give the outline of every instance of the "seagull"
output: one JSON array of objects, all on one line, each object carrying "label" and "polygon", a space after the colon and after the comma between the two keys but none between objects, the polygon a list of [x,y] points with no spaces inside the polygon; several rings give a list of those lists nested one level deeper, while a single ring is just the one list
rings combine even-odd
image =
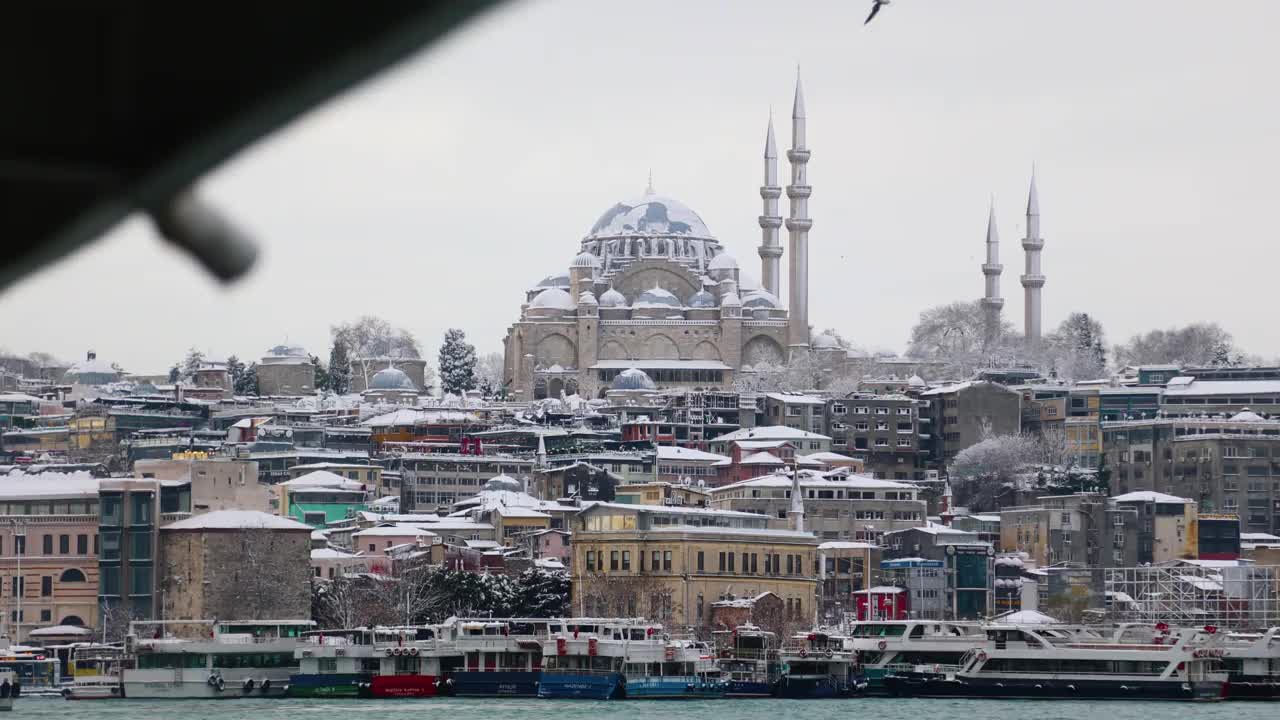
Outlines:
[{"label": "seagull", "polygon": [[882,7],[890,4],[891,0],[873,0],[874,4],[870,13],[864,22],[864,26],[870,23],[880,11]]}]

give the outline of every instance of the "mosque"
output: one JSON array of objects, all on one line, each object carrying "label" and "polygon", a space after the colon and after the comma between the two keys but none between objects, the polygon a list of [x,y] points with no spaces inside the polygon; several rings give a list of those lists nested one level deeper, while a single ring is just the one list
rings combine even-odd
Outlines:
[{"label": "mosque", "polygon": [[[827,368],[849,359],[832,336],[809,337],[808,258],[810,219],[805,105],[802,84],[797,76],[791,120],[790,180],[785,189],[790,208],[785,221],[779,211],[778,161],[772,119],[767,128],[763,169],[760,260],[760,281],[743,271],[696,212],[677,200],[657,194],[650,183],[642,197],[612,205],[591,227],[566,272],[555,272],[527,291],[519,319],[509,327],[504,343],[504,373],[516,398],[537,399],[570,394],[602,398],[607,391],[647,390],[657,387],[722,388],[731,386],[736,374],[762,363],[781,363],[812,350]],[[1028,237],[1023,240],[1028,266],[1021,280],[1026,292],[1026,336],[1031,343],[1040,336],[1040,260],[1039,213],[1033,177],[1028,207]],[[983,308],[997,315],[1004,301],[999,295],[999,253],[993,215],[988,235]],[[788,232],[788,302],[781,301],[781,227]]]},{"label": "mosque", "polygon": [[[792,145],[787,155],[792,173],[786,191],[790,206],[787,219],[780,217],[776,148],[772,120],[768,126],[764,156],[763,213],[761,217],[761,283],[742,270],[697,213],[679,201],[656,193],[651,184],[640,198],[615,204],[603,213],[583,239],[566,272],[554,273],[527,291],[519,320],[509,328],[505,341],[505,374],[518,397],[535,399],[576,393],[596,398],[609,389],[633,389],[632,384],[713,389],[730,385],[738,372],[754,363],[779,362],[809,348],[808,307],[808,202],[806,126],[803,88],[797,77],[792,114]],[[785,225],[789,235],[789,303],[780,301],[780,229]],[[634,368],[643,373],[623,373]]]}]

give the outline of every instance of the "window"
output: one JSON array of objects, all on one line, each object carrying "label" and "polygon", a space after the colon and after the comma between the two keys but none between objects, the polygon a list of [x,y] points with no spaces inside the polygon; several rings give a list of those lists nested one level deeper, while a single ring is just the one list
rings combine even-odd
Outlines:
[{"label": "window", "polygon": [[887,438],[875,438],[874,445],[876,447],[889,447],[889,442]]},{"label": "window", "polygon": [[909,407],[900,407],[896,409],[896,415],[909,416],[912,414],[912,409]]},{"label": "window", "polygon": [[901,438],[897,440],[897,446],[901,448],[910,448],[912,444],[911,440],[906,438]]},{"label": "window", "polygon": [[47,534],[42,536],[42,555],[48,556],[53,554],[53,543],[54,539],[52,535]]},{"label": "window", "polygon": [[621,552],[622,560],[621,569],[628,572],[631,568],[631,552],[626,550]]},{"label": "window", "polygon": [[866,432],[870,430],[870,426],[868,422],[862,421],[864,422],[857,422],[854,426],[855,430],[862,432]]},{"label": "window", "polygon": [[59,579],[59,582],[67,583],[68,582],[86,582],[87,580],[85,575],[80,569],[70,568],[63,571]]},{"label": "window", "polygon": [[878,431],[886,431],[890,428],[887,421],[877,421],[874,428]]},{"label": "window", "polygon": [[832,408],[833,415],[845,415],[847,411],[847,407],[842,404],[834,404]]},{"label": "window", "polygon": [[735,554],[731,552],[727,553],[728,569],[729,572],[735,572]]},{"label": "window", "polygon": [[726,559],[726,553],[720,551],[719,556],[719,572],[725,572],[727,568]]},{"label": "window", "polygon": [[40,611],[40,618],[41,622],[50,622],[52,619],[52,614],[51,610],[44,609]]},{"label": "window", "polygon": [[130,549],[129,556],[130,560],[150,560],[152,557],[152,539],[150,531],[145,530],[141,531],[135,531],[130,533]]},{"label": "window", "polygon": [[[701,572],[704,570],[704,551],[698,551],[696,558],[696,566],[698,571]],[[701,615],[701,611],[699,611],[699,615]]]},{"label": "window", "polygon": [[652,551],[651,558],[651,570],[655,571],[659,570],[660,566],[660,551],[654,550],[656,551]]},{"label": "window", "polygon": [[672,551],[668,550],[663,552],[663,567],[664,571],[670,571],[672,568]]},{"label": "window", "polygon": [[13,578],[11,585],[12,593],[13,597],[17,597],[20,595],[25,596],[25,577],[19,576]]},{"label": "window", "polygon": [[120,560],[120,532],[107,532],[102,534],[101,551],[101,560]]},{"label": "window", "polygon": [[146,492],[132,492],[130,495],[130,524],[137,525],[151,524],[153,522],[152,515],[152,504],[153,494]]},{"label": "window", "polygon": [[53,593],[53,580],[52,576],[41,576],[41,588],[40,593],[42,597],[50,597]]},{"label": "window", "polygon": [[869,408],[864,406],[865,407],[855,407],[854,414],[869,414]]},{"label": "window", "polygon": [[619,570],[620,562],[620,553],[616,550],[610,551],[610,570],[615,571]]},{"label": "window", "polygon": [[794,556],[789,554],[787,556],[786,570],[786,574],[794,574]]},{"label": "window", "polygon": [[152,591],[152,568],[145,566],[133,566],[130,570],[130,595],[150,595]]},{"label": "window", "polygon": [[59,554],[65,555],[70,554],[70,536],[65,534],[59,536]]},{"label": "window", "polygon": [[875,415],[889,415],[889,408],[885,407],[875,407]]}]

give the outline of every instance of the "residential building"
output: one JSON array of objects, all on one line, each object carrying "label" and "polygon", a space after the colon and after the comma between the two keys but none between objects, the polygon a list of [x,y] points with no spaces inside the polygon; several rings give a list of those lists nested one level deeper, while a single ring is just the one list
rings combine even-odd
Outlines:
[{"label": "residential building", "polygon": [[950,462],[960,451],[975,444],[990,435],[1017,434],[1021,432],[1021,393],[1000,384],[984,381],[967,381],[961,383],[943,386],[921,392],[919,398],[929,401],[928,410],[929,427],[920,432],[930,436],[933,460],[943,463]]},{"label": "residential building", "polygon": [[729,455],[733,445],[745,442],[784,442],[790,444],[797,454],[832,451],[831,437],[814,432],[781,425],[769,425],[750,428],[745,428],[713,438],[710,442],[709,451],[722,455]]},{"label": "residential building", "polygon": [[998,553],[1002,551],[1001,538],[1001,518],[999,513],[993,514],[963,514],[953,516],[948,524],[955,529],[975,533],[980,541],[991,543]]},{"label": "residential building", "polygon": [[110,478],[99,481],[99,570],[98,599],[101,607],[124,619],[154,619],[159,611],[156,553],[159,542],[158,528],[163,524],[189,517],[190,505],[183,505],[184,494],[188,503],[191,496],[182,492],[184,484],[150,478]]},{"label": "residential building", "polygon": [[[930,602],[912,603],[918,617],[930,617],[928,613],[941,611],[941,619],[977,619],[989,616],[994,606],[994,549],[990,544],[980,541],[976,534],[930,523],[925,526],[893,531],[885,535],[886,548],[884,553],[887,560],[904,559],[942,562],[942,568],[928,568],[940,571],[942,588],[938,598],[920,598]],[[909,590],[920,589],[937,589],[939,577],[917,572],[908,572],[907,579],[917,579],[918,585],[905,584]]]},{"label": "residential building", "polygon": [[370,571],[370,560],[359,553],[351,553],[337,548],[323,547],[311,549],[311,567],[314,577],[332,580],[361,573],[366,573]]},{"label": "residential building", "polygon": [[311,609],[311,527],[291,519],[254,511],[223,510],[201,514],[163,525],[159,533],[160,589],[164,619],[169,620],[193,620],[211,618],[230,620],[279,620],[309,618]]},{"label": "residential building", "polygon": [[1256,369],[1261,377],[1235,377],[1220,379],[1208,379],[1221,376],[1206,370],[1196,370],[1197,375],[1192,375],[1189,369],[1186,374],[1170,379],[1162,394],[1160,409],[1168,416],[1231,415],[1247,410],[1268,416],[1280,414],[1280,375],[1273,377]]},{"label": "residential building", "polygon": [[1111,422],[1129,420],[1138,420],[1155,417],[1161,406],[1161,399],[1164,389],[1159,387],[1146,387],[1131,386],[1127,387],[1098,387],[1099,399],[1099,413],[1101,422]]},{"label": "residential building", "polygon": [[[887,532],[922,525],[926,522],[926,504],[915,485],[838,472],[828,473],[802,470],[799,482],[805,508],[805,529],[823,540],[877,541]],[[753,513],[769,518],[769,527],[787,528],[794,483],[789,473],[767,475],[712,489],[710,505],[714,509]]]},{"label": "residential building", "polygon": [[730,463],[728,456],[685,447],[659,444],[656,448],[657,458],[657,480],[661,482],[678,483],[682,481],[691,482],[701,481],[710,482],[717,476],[720,465]]},{"label": "residential building", "polygon": [[647,441],[659,446],[671,445],[705,450],[711,439],[755,424],[756,405],[753,397],[726,390],[701,390],[689,388],[671,388],[666,390],[655,390],[647,396],[649,402],[636,405],[631,397],[626,404],[608,406],[601,411],[618,417],[623,442],[638,442]]},{"label": "residential building", "polygon": [[1064,563],[1082,567],[1112,567],[1137,565],[1142,525],[1136,508],[1109,504],[1106,497],[1098,493],[1077,493],[1071,495],[1039,497],[1036,505],[1005,508],[1000,511],[1000,547],[1003,552],[1023,553],[1028,560],[1041,567]]},{"label": "residential building", "polygon": [[308,525],[318,528],[353,517],[356,513],[367,508],[370,501],[374,499],[370,486],[326,470],[317,470],[271,487],[277,494],[275,501],[280,515],[293,518]]},{"label": "residential building", "polygon": [[1151,491],[1137,491],[1110,498],[1111,504],[1119,508],[1132,508],[1139,517],[1138,548],[1137,563],[1142,564],[1156,564],[1185,559],[1197,559],[1199,550],[1198,510],[1194,500]]},{"label": "residential building", "polygon": [[824,411],[827,401],[823,398],[796,392],[772,392],[761,395],[759,400],[761,407],[765,425],[782,426],[814,433],[822,433],[824,426]]},{"label": "residential building", "polygon": [[[396,456],[388,462],[391,469],[399,470],[403,476],[400,508],[403,513],[449,506],[458,501],[476,495],[492,477],[503,475],[519,478],[530,478],[536,465],[533,457],[522,458],[500,455],[463,455],[448,453],[421,453],[407,452]],[[545,494],[541,497],[563,497]]]},{"label": "residential building", "polygon": [[768,528],[769,518],[758,514],[709,509],[597,503],[579,513],[573,539],[572,569],[575,612],[582,615],[648,616],[662,619],[672,625],[703,626],[711,620],[711,606],[718,601],[770,592],[782,598],[786,617],[810,623],[814,618],[815,580],[814,566],[818,542],[812,534],[795,530]]},{"label": "residential building", "polygon": [[263,396],[272,396],[279,395],[290,396],[309,395],[314,393],[315,369],[306,350],[298,346],[280,345],[272,348],[261,359],[256,368],[258,384],[258,393]]},{"label": "residential building", "polygon": [[692,507],[708,507],[710,495],[709,489],[704,486],[659,481],[647,483],[627,483],[615,487],[615,502],[627,504],[658,505],[672,505]]},{"label": "residential building", "polygon": [[0,608],[4,609],[0,622],[13,642],[22,643],[32,630],[55,625],[70,625],[94,628],[99,621],[97,595],[98,571],[98,480],[86,472],[63,473],[44,472],[36,474],[0,476]]},{"label": "residential building", "polygon": [[1229,514],[1198,513],[1198,548],[1197,557],[1202,560],[1237,560],[1241,558],[1244,535],[1240,530],[1240,520],[1237,515]]},{"label": "residential building", "polygon": [[256,462],[245,458],[214,456],[201,452],[173,453],[169,459],[143,459],[134,462],[135,476],[179,483],[180,485],[169,485],[190,496],[185,506],[193,513],[233,509],[269,511],[274,507],[272,487],[259,482],[259,470]]},{"label": "residential building", "polygon": [[824,407],[825,431],[831,438],[832,449],[863,462],[863,472],[877,478],[899,480],[926,480],[929,453],[921,437],[920,410],[926,404],[904,395],[855,392],[844,397],[828,400]]}]

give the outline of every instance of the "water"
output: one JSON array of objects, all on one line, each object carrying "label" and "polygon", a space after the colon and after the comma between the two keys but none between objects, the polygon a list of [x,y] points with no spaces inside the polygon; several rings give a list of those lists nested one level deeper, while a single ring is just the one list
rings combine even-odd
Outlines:
[{"label": "water", "polygon": [[32,718],[73,718],[77,720],[337,720],[428,720],[433,717],[451,720],[492,720],[502,717],[524,720],[671,720],[674,714],[681,720],[775,720],[780,717],[808,720],[848,720],[861,717],[877,720],[915,720],[972,716],[987,720],[1149,720],[1154,716],[1176,714],[1179,720],[1274,720],[1278,705],[1266,702],[1193,703],[1177,702],[1023,701],[863,698],[813,701],[758,699],[699,701],[619,701],[609,702],[508,699],[438,698],[418,700],[214,700],[168,701],[118,700],[73,702],[56,699],[25,698],[15,704],[13,720]]}]

